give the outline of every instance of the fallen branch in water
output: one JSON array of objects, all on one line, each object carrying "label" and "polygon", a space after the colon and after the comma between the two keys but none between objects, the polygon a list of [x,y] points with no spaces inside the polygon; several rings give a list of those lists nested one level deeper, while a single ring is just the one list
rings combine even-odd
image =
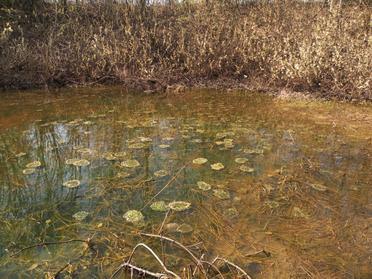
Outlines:
[{"label": "fallen branch in water", "polygon": [[186,252],[191,257],[193,261],[197,266],[206,278],[206,272],[201,261],[186,247],[182,244],[170,238],[160,235],[144,233],[140,233],[141,235],[154,238],[158,238],[162,240],[165,240],[173,244],[174,244]]},{"label": "fallen branch in water", "polygon": [[132,264],[126,262],[121,265],[119,270],[116,271],[110,278],[110,279],[115,277],[119,271],[123,269],[129,270],[132,272],[130,273],[135,272],[137,273],[139,277],[144,277],[144,276],[152,278],[168,278],[168,276],[166,274],[162,273],[158,273],[152,272],[136,266]]},{"label": "fallen branch in water", "polygon": [[245,278],[252,279],[242,268],[235,264],[225,259],[220,257],[216,257],[211,263],[213,265],[218,261],[222,261],[227,264],[233,267],[242,273],[245,277]]},{"label": "fallen branch in water", "polygon": [[170,212],[170,208],[166,213],[165,217],[164,218],[160,228],[159,229],[158,234],[160,235],[162,231],[165,224],[167,218]]},{"label": "fallen branch in water", "polygon": [[[166,275],[171,275],[172,277],[177,279],[181,279],[181,277],[176,274],[168,269],[159,257],[150,247],[143,243],[139,243],[134,247],[128,260],[124,263],[120,265],[116,271],[112,274],[111,279],[115,277],[123,268],[128,267],[128,265],[133,266],[130,263],[135,252],[139,247],[143,247],[148,251],[150,252],[153,257],[154,257],[164,270],[165,274],[159,273],[155,273],[147,271],[145,272],[152,274],[152,276],[156,275],[161,277],[157,277],[155,278],[169,277]],[[136,269],[138,270],[145,271],[145,270],[138,268]]]}]

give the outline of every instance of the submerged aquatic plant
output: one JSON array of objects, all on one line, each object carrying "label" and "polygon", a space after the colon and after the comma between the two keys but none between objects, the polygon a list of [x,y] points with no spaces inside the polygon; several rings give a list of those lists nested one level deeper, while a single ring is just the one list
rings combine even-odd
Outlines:
[{"label": "submerged aquatic plant", "polygon": [[25,175],[29,175],[35,173],[36,169],[34,168],[27,168],[25,169],[21,172]]},{"label": "submerged aquatic plant", "polygon": [[310,184],[311,187],[315,190],[320,192],[324,192],[328,190],[329,189],[325,186],[321,184],[317,184],[319,183],[315,184]]},{"label": "submerged aquatic plant", "polygon": [[218,198],[221,199],[228,199],[230,198],[230,194],[226,191],[222,189],[217,189],[213,190],[213,195]]},{"label": "submerged aquatic plant", "polygon": [[162,149],[166,149],[170,147],[170,145],[166,144],[160,144],[158,147]]},{"label": "submerged aquatic plant", "polygon": [[73,158],[71,159],[67,159],[65,162],[65,164],[70,165],[74,165],[77,161],[81,160],[77,158]]},{"label": "submerged aquatic plant", "polygon": [[211,165],[211,169],[214,170],[218,171],[224,169],[224,165],[221,163],[215,163]]},{"label": "submerged aquatic plant", "polygon": [[232,208],[228,208],[225,212],[224,210],[224,215],[229,218],[232,218],[237,217],[239,213],[238,212],[236,208],[234,207],[230,207]]},{"label": "submerged aquatic plant", "polygon": [[147,146],[143,143],[141,142],[139,143],[134,143],[129,145],[128,148],[131,149],[141,149],[146,147]]},{"label": "submerged aquatic plant", "polygon": [[89,214],[88,212],[84,211],[80,211],[76,213],[73,216],[73,218],[77,220],[78,221],[83,221]]},{"label": "submerged aquatic plant", "polygon": [[90,165],[90,162],[88,160],[84,159],[80,159],[75,161],[72,163],[74,166],[82,167]]},{"label": "submerged aquatic plant", "polygon": [[154,175],[157,177],[164,177],[168,175],[169,175],[167,171],[165,170],[159,170],[155,172],[154,171]]},{"label": "submerged aquatic plant", "polygon": [[247,158],[235,158],[235,160],[234,161],[239,164],[243,164],[249,161],[248,160]]},{"label": "submerged aquatic plant", "polygon": [[168,210],[169,208],[167,204],[163,201],[157,201],[153,203],[150,206],[151,209],[155,211],[164,212]]},{"label": "submerged aquatic plant", "polygon": [[26,167],[26,168],[31,169],[37,168],[41,166],[41,162],[39,161],[34,161],[32,162],[27,164]]},{"label": "submerged aquatic plant", "polygon": [[211,189],[212,188],[211,185],[203,181],[199,181],[198,180],[197,185],[200,190],[207,191]]},{"label": "submerged aquatic plant", "polygon": [[240,170],[244,172],[250,173],[254,172],[254,168],[249,167],[245,165],[243,165],[239,167]]},{"label": "submerged aquatic plant", "polygon": [[131,174],[127,172],[119,172],[118,174],[117,172],[117,177],[120,178],[126,178],[130,176]]},{"label": "submerged aquatic plant", "polygon": [[168,204],[169,208],[175,211],[183,211],[189,209],[191,207],[191,203],[183,201],[175,201]]},{"label": "submerged aquatic plant", "polygon": [[202,158],[197,158],[193,160],[193,164],[200,165],[204,164],[209,161],[207,160],[209,159],[204,158],[200,157]]},{"label": "submerged aquatic plant", "polygon": [[135,224],[139,224],[143,222],[144,221],[144,217],[142,213],[140,211],[134,210],[128,210],[123,216],[124,219],[128,222]]},{"label": "submerged aquatic plant", "polygon": [[114,161],[118,159],[115,155],[115,154],[111,152],[108,152],[103,154],[103,158],[109,161]]},{"label": "submerged aquatic plant", "polygon": [[193,227],[191,225],[184,223],[180,225],[179,225],[176,230],[176,231],[180,233],[185,234],[189,233],[193,231]]},{"label": "submerged aquatic plant", "polygon": [[77,188],[81,184],[79,180],[71,180],[64,182],[63,185],[64,186],[68,188]]},{"label": "submerged aquatic plant", "polygon": [[129,159],[127,160],[122,162],[121,165],[123,167],[131,168],[135,168],[140,166],[140,164],[137,160],[133,159]]}]

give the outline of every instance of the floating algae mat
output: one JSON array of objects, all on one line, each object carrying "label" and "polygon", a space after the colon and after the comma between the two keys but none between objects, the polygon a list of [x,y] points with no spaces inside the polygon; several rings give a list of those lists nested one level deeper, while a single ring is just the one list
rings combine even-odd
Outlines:
[{"label": "floating algae mat", "polygon": [[[186,92],[183,96],[157,96],[123,93],[118,88],[96,89],[63,90],[57,93],[43,92],[1,93],[0,109],[0,278],[109,278],[130,255],[133,248],[139,245],[131,260],[133,266],[157,273],[165,272],[144,245],[158,255],[168,269],[182,277],[191,278],[196,266],[187,252],[165,237],[181,243],[197,258],[211,263],[216,256],[221,257],[214,264],[225,278],[244,278],[244,272],[254,278],[371,278],[370,252],[372,248],[369,236],[371,219],[372,106],[309,101],[279,101],[267,96],[237,92],[221,94],[211,91]],[[131,273],[122,270],[114,278],[130,278]],[[209,278],[219,276],[213,268],[206,268]],[[239,266],[241,270],[228,265],[224,259]],[[196,278],[202,277],[201,271],[196,271]]]}]

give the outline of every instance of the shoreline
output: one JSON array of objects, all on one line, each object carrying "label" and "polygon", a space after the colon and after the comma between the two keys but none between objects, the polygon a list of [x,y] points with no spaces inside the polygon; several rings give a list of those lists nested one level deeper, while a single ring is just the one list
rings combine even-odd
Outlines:
[{"label": "shoreline", "polygon": [[358,98],[353,98],[349,95],[345,95],[338,93],[331,93],[326,89],[314,90],[310,89],[306,90],[297,90],[293,87],[279,86],[263,86],[254,82],[245,81],[244,79],[238,80],[229,78],[210,80],[197,80],[192,82],[188,81],[168,82],[164,80],[153,78],[129,78],[122,80],[111,77],[110,78],[102,79],[95,82],[83,83],[73,83],[62,86],[51,85],[19,87],[0,88],[0,94],[3,92],[23,92],[37,90],[48,90],[75,89],[90,88],[119,87],[128,92],[152,95],[179,95],[186,94],[186,91],[204,89],[215,90],[228,92],[241,90],[249,92],[253,92],[272,96],[280,100],[308,100],[331,101],[353,103],[372,103],[372,94]]}]

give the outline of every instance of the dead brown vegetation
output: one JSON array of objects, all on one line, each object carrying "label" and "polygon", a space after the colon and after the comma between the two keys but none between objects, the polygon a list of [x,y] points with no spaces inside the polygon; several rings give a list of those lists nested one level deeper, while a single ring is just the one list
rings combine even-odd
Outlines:
[{"label": "dead brown vegetation", "polygon": [[346,99],[371,99],[370,81],[371,77],[371,6],[350,4],[331,9],[325,4],[287,1],[278,3],[234,4],[223,2],[213,2],[194,4],[187,2],[166,5],[116,4],[100,4],[94,3],[83,5],[69,5],[66,9],[56,5],[46,5],[31,15],[14,9],[2,9],[0,48],[0,88],[24,88],[50,86],[83,85],[102,83],[119,83],[133,79],[155,79],[161,81],[160,89],[163,84],[183,83],[189,85],[218,82],[222,79],[232,80],[244,86],[253,84],[257,88],[288,88],[298,91],[323,92],[325,96]]}]

